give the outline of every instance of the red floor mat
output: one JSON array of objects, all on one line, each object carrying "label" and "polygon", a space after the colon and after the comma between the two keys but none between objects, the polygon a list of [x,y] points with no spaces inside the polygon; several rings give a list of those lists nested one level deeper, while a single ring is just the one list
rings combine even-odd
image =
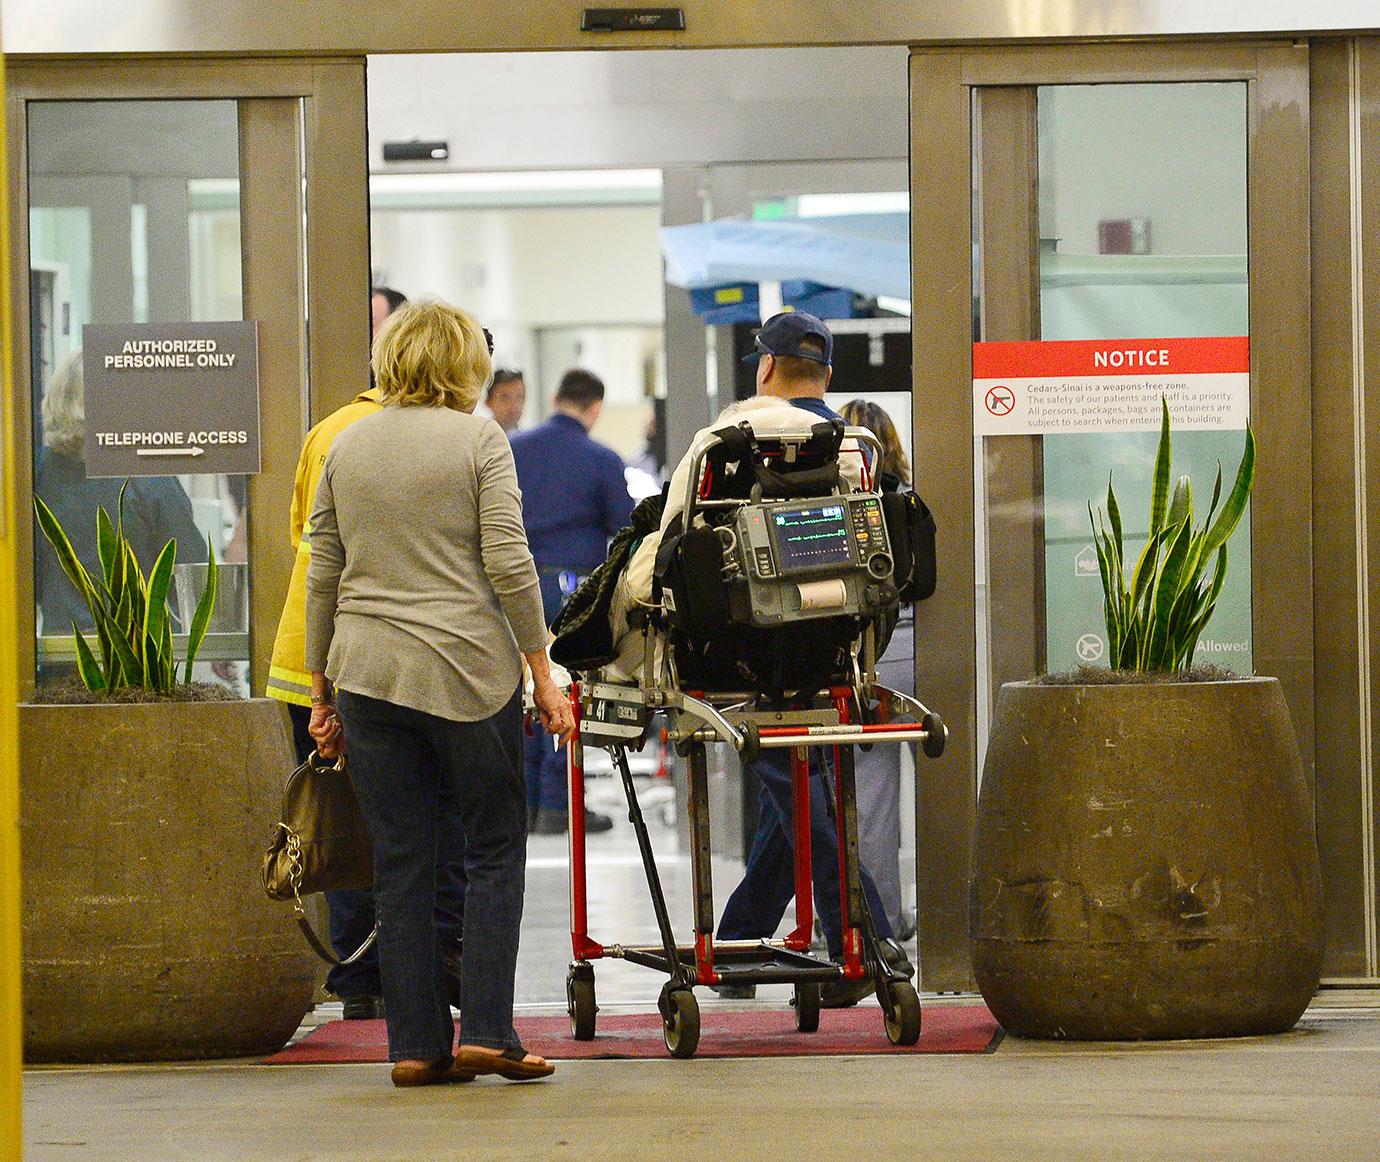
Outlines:
[{"label": "red floor mat", "polygon": [[[697,1056],[703,1058],[877,1054],[892,1053],[980,1053],[994,1046],[1001,1029],[985,1006],[935,1006],[924,1009],[920,1042],[915,1047],[897,1048],[887,1042],[880,1009],[873,1003],[846,1010],[823,1011],[818,1033],[797,1033],[790,1009],[735,1011],[702,1009],[702,1031]],[[571,1038],[569,1021],[565,1016],[517,1018],[515,1026],[526,1048],[552,1059],[667,1058],[659,1015],[653,1013],[600,1015],[595,1040],[582,1043]],[[329,1064],[386,1062],[387,1050],[385,1021],[335,1021],[317,1028],[300,1042],[264,1060],[266,1064]]]}]

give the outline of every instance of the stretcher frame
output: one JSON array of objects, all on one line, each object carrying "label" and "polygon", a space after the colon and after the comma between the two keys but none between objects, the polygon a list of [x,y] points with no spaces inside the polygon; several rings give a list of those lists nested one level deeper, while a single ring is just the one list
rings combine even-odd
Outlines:
[{"label": "stretcher frame", "polygon": [[[645,627],[644,667],[640,682],[573,681],[569,692],[575,727],[568,749],[571,962],[567,979],[567,1007],[575,1039],[593,1040],[598,1012],[593,962],[606,958],[627,960],[667,975],[658,1000],[667,1049],[673,1057],[691,1058],[699,1045],[700,1019],[694,987],[733,984],[791,983],[798,1031],[818,1030],[823,985],[871,976],[891,1044],[914,1045],[921,1031],[921,1006],[903,956],[888,958],[862,888],[858,844],[854,746],[918,744],[927,757],[939,757],[948,734],[940,717],[916,699],[881,685],[876,679],[874,630],[869,626],[853,650],[851,684],[832,686],[805,706],[783,709],[767,707],[759,693],[680,690],[668,641],[651,618]],[[716,942],[711,862],[707,745],[725,742],[747,763],[766,749],[791,749],[795,927],[782,939]],[[587,744],[608,750],[618,770],[644,868],[660,938],[655,946],[596,942],[589,932],[584,753]],[[669,738],[688,761],[688,807],[693,904],[693,940],[687,944],[676,940],[649,837],[627,760],[628,748],[640,745],[648,714],[661,711],[670,723]],[[815,929],[808,747],[832,748],[833,785],[830,789],[838,846],[843,961],[839,964],[809,955]],[[695,443],[684,513],[726,504],[698,495],[703,459],[719,440],[708,432]],[[882,448],[866,429],[849,428],[845,434],[874,447],[878,465]],[[772,434],[785,442],[789,459],[790,434]],[[604,713],[621,704],[629,713]]]}]

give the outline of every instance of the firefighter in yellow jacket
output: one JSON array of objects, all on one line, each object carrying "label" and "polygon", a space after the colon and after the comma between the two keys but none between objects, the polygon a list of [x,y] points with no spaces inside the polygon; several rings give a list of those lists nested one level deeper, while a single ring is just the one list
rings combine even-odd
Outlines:
[{"label": "firefighter in yellow jacket", "polygon": [[[311,705],[310,674],[305,671],[305,586],[311,550],[309,520],[323,464],[335,438],[349,425],[381,409],[378,389],[371,387],[313,427],[305,441],[297,466],[291,512],[291,540],[296,559],[276,634],[266,694],[287,704],[299,761],[304,761],[316,747],[307,730]],[[452,1004],[458,997],[458,970],[465,884],[463,864],[437,866],[435,924]],[[325,988],[343,1000],[345,1019],[371,1019],[381,1016],[382,991],[376,949],[372,947],[353,964],[332,966]],[[329,913],[330,939],[337,956],[343,959],[357,950],[372,932],[376,917],[372,890],[325,892]],[[464,843],[457,810],[442,814],[455,828],[454,840],[441,849],[463,852]],[[374,290],[375,303],[383,292]]]}]

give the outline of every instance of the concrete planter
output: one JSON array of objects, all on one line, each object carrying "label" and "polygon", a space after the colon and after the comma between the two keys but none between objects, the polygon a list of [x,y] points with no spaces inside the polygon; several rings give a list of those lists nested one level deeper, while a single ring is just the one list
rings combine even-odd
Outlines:
[{"label": "concrete planter", "polygon": [[179,1060],[251,1055],[274,1051],[292,1035],[311,1004],[316,964],[283,905],[266,900],[258,880],[259,862],[279,810],[281,791],[293,754],[278,704],[260,699],[234,702],[120,705],[22,705],[20,709],[25,1058],[30,1062]]},{"label": "concrete planter", "polygon": [[1282,1032],[1293,1026],[1318,987],[1323,951],[1320,874],[1311,798],[1281,690],[1274,679],[1249,678],[1230,682],[1075,686],[1006,684],[1000,692],[978,805],[970,920],[975,973],[984,998],[1007,1031],[1027,1037],[1086,1039],[1199,1038]]}]

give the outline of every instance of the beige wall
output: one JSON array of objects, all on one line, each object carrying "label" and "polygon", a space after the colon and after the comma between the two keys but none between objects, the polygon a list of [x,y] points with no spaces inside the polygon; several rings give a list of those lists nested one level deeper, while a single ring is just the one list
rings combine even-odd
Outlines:
[{"label": "beige wall", "polygon": [[1228,32],[1347,31],[1374,28],[1378,16],[1372,0],[1221,0],[1212,4],[1167,0],[1068,0],[1059,4],[1009,3],[1004,0],[910,0],[906,3],[859,4],[848,0],[683,0],[687,29],[682,33],[595,34],[578,32],[583,0],[501,0],[481,5],[442,0],[397,0],[385,8],[358,0],[332,0],[287,4],[277,0],[122,0],[6,0],[0,22],[0,34],[9,53],[338,53],[544,49],[599,47],[705,47],[912,43],[994,39],[1035,40],[1049,38],[1195,35]]}]

